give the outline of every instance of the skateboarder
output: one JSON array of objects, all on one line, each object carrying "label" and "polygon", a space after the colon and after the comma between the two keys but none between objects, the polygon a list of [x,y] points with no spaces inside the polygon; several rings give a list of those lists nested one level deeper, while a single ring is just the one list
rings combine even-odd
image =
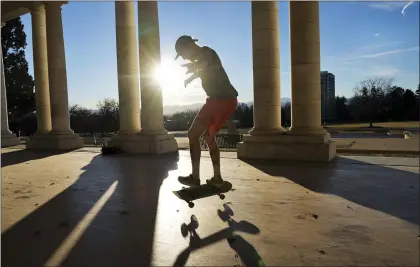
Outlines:
[{"label": "skateboarder", "polygon": [[220,59],[217,53],[212,49],[206,46],[201,47],[195,43],[199,40],[194,39],[190,36],[183,35],[176,40],[175,48],[177,55],[175,60],[180,56],[184,59],[191,62],[181,66],[188,68],[187,74],[192,73],[190,77],[185,80],[184,86],[187,87],[191,82],[197,78],[201,78],[202,86],[207,96],[206,102],[196,116],[188,132],[192,169],[192,173],[187,176],[179,176],[179,182],[186,185],[200,185],[200,165],[201,149],[199,141],[200,137],[204,134],[204,139],[208,146],[214,170],[214,176],[205,182],[210,185],[221,188],[223,181],[220,170],[220,152],[217,144],[215,140],[215,136],[236,109],[238,92],[232,85],[223,67]]}]

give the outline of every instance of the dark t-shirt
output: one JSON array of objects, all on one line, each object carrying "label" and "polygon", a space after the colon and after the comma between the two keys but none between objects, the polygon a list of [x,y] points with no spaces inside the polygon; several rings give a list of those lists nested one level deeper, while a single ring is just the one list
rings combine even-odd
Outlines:
[{"label": "dark t-shirt", "polygon": [[230,82],[228,76],[223,67],[220,59],[216,52],[212,49],[206,46],[203,46],[201,51],[201,55],[198,61],[205,61],[208,63],[206,68],[199,70],[198,74],[202,82],[202,86],[208,97],[219,98],[230,98],[237,97],[238,93],[237,91]]}]

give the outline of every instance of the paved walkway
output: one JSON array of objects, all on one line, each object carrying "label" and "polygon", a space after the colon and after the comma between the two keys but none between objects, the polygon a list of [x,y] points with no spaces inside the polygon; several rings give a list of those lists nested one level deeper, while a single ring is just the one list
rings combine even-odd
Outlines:
[{"label": "paved walkway", "polygon": [[[198,200],[192,210],[186,203],[176,198],[170,191],[180,189],[177,176],[191,171],[187,151],[181,151],[179,157],[161,156],[100,156],[95,148],[85,148],[78,151],[55,155],[45,152],[34,152],[17,149],[2,149],[2,266],[150,266],[232,266],[236,265],[255,266],[260,259],[268,266],[322,266],[357,265],[361,266],[418,265],[419,261],[419,198],[419,161],[413,158],[340,157],[330,164],[309,164],[261,162],[246,162],[235,159],[236,153],[222,153],[222,173],[234,184],[234,190],[228,193],[223,201],[216,197]],[[189,236],[183,237],[180,229],[182,223],[190,223],[190,215],[195,215],[199,223]],[[212,175],[211,162],[204,151],[201,172],[204,179]]]}]

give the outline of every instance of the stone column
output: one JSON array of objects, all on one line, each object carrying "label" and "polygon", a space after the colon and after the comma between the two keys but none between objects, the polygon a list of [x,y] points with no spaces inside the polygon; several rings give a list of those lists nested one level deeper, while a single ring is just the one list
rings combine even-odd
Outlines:
[{"label": "stone column", "polygon": [[281,125],[280,77],[280,54],[279,33],[278,10],[278,3],[275,1],[252,1],[252,40],[253,62],[254,98],[254,127],[249,133],[254,136],[261,135],[270,135],[282,133],[284,131]]},{"label": "stone column", "polygon": [[47,47],[46,24],[45,8],[43,2],[34,2],[33,6],[31,10],[32,26],[33,59],[34,63],[35,88],[36,102],[37,132],[37,134],[43,134],[48,133],[52,130],[51,121],[50,96],[49,87]]},{"label": "stone column", "polygon": [[8,120],[8,118],[7,99],[6,90],[5,78],[3,60],[2,49],[0,49],[1,63],[1,147],[7,147],[17,145],[21,142],[20,141],[9,129]]},{"label": "stone column", "polygon": [[118,81],[119,99],[120,129],[119,134],[129,134],[138,133],[140,130],[140,110],[139,87],[139,72],[137,52],[137,42],[135,16],[135,9],[134,2],[116,1],[115,6],[116,34],[117,59]]},{"label": "stone column", "polygon": [[159,24],[158,17],[158,3],[155,1],[139,1],[138,6],[139,47],[140,77],[141,98],[142,116],[141,115],[142,130],[142,134],[165,134],[166,132],[163,123],[163,111],[162,92],[159,82],[155,79],[154,74],[155,70],[160,64],[161,59],[160,50]]},{"label": "stone column", "polygon": [[[62,2],[44,2],[46,13],[47,52],[48,66],[48,79],[50,91],[50,99],[51,119],[52,129],[48,136],[27,144],[27,148],[50,149],[70,150],[83,147],[83,139],[74,133],[70,128],[67,79],[64,40],[62,20],[61,9]],[[36,62],[35,69],[39,66]],[[40,33],[36,29],[37,34]],[[36,75],[38,70],[35,70]],[[37,27],[38,25],[33,26]]]},{"label": "stone column", "polygon": [[292,126],[291,124],[290,134],[297,135],[325,135],[326,131],[322,128],[321,121],[321,94],[320,71],[320,42],[319,19],[319,11],[318,2],[314,1],[302,2],[290,2],[290,32],[291,54],[291,86],[292,90],[291,113]]},{"label": "stone column", "polygon": [[176,141],[172,134],[168,134],[163,124],[163,112],[162,93],[160,85],[154,76],[155,69],[160,65],[160,40],[159,35],[158,4],[156,1],[138,1],[139,56],[140,76],[141,108],[141,123],[142,129],[139,135],[135,138],[127,138],[121,141],[119,145],[123,151],[136,153],[159,154],[177,152],[178,148]]},{"label": "stone column", "polygon": [[[318,2],[292,2],[290,4],[290,22],[292,89],[292,130],[279,134],[258,135],[244,136],[244,141],[237,146],[238,158],[251,159],[271,159],[293,161],[316,161],[327,162],[334,158],[336,151],[335,144],[330,140],[330,136],[323,129],[320,124],[320,68]],[[274,125],[273,112],[276,108],[265,108],[261,115],[254,113],[256,133],[261,121],[269,117],[271,122],[265,125]],[[268,6],[270,2],[252,2],[253,8],[253,26],[269,20],[274,21],[274,14],[270,19],[267,11],[259,16],[254,15],[254,4]],[[269,40],[262,37],[255,37],[253,28],[253,45],[259,40],[267,47],[278,47],[276,39]],[[262,107],[265,102],[270,106],[274,106],[273,99],[280,101],[278,96],[273,93],[260,101]],[[254,74],[255,72],[255,61],[269,62],[275,60],[263,54],[259,57],[254,57]],[[256,102],[260,88],[255,87],[254,86],[254,105],[259,109]],[[259,78],[263,80],[275,80],[267,74],[267,78]],[[272,28],[261,26],[261,29]],[[277,75],[281,74],[277,69]],[[270,64],[266,63],[267,69]],[[279,82],[278,78],[274,81]],[[280,116],[278,121],[280,125]]]},{"label": "stone column", "polygon": [[52,132],[56,134],[70,134],[74,132],[70,128],[68,94],[67,82],[66,65],[64,41],[61,8],[61,2],[48,2],[46,5],[47,38],[48,54],[48,66],[50,90],[50,96],[52,119]]}]

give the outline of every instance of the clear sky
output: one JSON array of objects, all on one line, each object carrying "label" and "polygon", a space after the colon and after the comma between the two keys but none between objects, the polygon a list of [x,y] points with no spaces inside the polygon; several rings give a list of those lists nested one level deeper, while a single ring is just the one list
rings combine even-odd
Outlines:
[{"label": "clear sky", "polygon": [[[408,2],[320,2],[321,60],[321,69],[331,72],[336,76],[336,95],[350,97],[356,84],[364,78],[383,75],[395,77],[396,84],[414,91],[419,83],[419,2],[414,2],[402,12],[403,8]],[[251,101],[253,97],[252,87],[251,12],[251,2],[159,2],[159,8],[163,81],[162,80],[164,105],[172,105],[202,102],[206,98],[198,82],[192,83],[188,89],[183,88],[184,71],[178,66],[182,61],[174,62],[174,43],[181,34],[189,34],[199,39],[199,44],[210,46],[218,53],[233,84],[239,90],[239,101]],[[118,99],[114,2],[70,2],[62,8],[67,67],[69,98],[70,104],[79,104],[88,108],[95,108],[98,101],[107,97]],[[281,97],[290,97],[290,77],[289,2],[279,2],[279,20],[281,55]],[[32,75],[33,73],[31,19],[29,14],[22,17],[28,42],[26,53]]]}]

